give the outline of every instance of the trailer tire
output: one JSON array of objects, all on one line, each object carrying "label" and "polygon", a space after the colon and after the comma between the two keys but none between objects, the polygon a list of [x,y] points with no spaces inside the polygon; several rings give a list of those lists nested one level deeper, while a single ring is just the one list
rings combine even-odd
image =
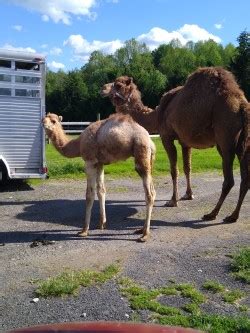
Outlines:
[{"label": "trailer tire", "polygon": [[7,169],[4,163],[2,163],[4,162],[0,160],[0,184],[2,184],[2,185],[6,183],[8,179],[8,174]]}]

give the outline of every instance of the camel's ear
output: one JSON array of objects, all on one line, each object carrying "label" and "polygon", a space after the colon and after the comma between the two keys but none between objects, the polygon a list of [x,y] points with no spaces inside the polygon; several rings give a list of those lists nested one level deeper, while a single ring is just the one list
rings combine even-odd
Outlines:
[{"label": "camel's ear", "polygon": [[63,118],[62,116],[59,116],[59,121],[62,122]]},{"label": "camel's ear", "polygon": [[133,78],[132,77],[128,77],[126,83],[127,85],[131,85],[129,84],[133,83]]}]

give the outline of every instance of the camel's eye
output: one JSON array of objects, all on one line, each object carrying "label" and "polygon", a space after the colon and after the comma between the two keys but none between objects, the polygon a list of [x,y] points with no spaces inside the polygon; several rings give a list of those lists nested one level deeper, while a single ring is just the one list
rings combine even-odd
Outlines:
[{"label": "camel's eye", "polygon": [[55,124],[57,122],[54,120],[52,120],[52,123]]}]

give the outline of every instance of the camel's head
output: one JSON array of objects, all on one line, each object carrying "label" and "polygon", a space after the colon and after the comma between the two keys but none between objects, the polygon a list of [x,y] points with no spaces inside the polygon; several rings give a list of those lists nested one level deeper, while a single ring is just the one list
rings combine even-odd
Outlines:
[{"label": "camel's head", "polygon": [[133,86],[134,88],[133,82],[133,78],[131,77],[125,76],[121,76],[117,78],[114,82],[105,84],[102,88],[101,90],[101,94],[104,98],[105,97],[109,96],[112,102],[115,106],[120,106],[129,102],[132,94]]},{"label": "camel's head", "polygon": [[109,97],[112,91],[112,88],[114,83],[112,82],[110,83],[104,84],[102,88],[101,89],[100,93],[102,97]]},{"label": "camel's head", "polygon": [[61,127],[62,116],[59,116],[55,114],[49,113],[42,119],[42,123],[45,130],[48,135],[52,133],[54,131],[59,127]]}]

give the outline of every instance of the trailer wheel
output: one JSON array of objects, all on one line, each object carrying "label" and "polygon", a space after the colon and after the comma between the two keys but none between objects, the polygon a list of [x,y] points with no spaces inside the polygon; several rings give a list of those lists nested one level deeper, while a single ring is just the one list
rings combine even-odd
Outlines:
[{"label": "trailer wheel", "polygon": [[8,178],[8,176],[7,169],[5,165],[1,160],[0,163],[0,184],[5,184],[7,182]]}]

